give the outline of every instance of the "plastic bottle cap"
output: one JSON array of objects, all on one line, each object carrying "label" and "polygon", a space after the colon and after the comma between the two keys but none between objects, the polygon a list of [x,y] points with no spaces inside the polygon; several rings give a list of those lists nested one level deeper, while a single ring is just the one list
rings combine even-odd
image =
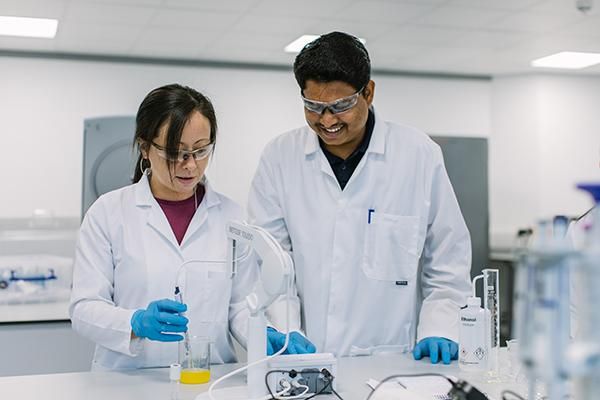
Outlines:
[{"label": "plastic bottle cap", "polygon": [[478,297],[468,297],[467,300],[467,304],[468,306],[472,306],[481,307],[481,299]]},{"label": "plastic bottle cap", "polygon": [[174,363],[170,365],[169,376],[170,380],[173,381],[178,381],[180,380],[181,372],[181,365],[177,363]]}]

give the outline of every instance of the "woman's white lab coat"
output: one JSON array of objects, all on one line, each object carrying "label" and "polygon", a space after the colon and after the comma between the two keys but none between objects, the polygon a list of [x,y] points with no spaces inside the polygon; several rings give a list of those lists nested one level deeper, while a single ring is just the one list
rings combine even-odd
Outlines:
[{"label": "woman's white lab coat", "polygon": [[[167,343],[142,339],[131,340],[131,317],[136,310],[147,307],[149,302],[164,298],[173,298],[176,281],[181,264],[189,260],[225,261],[228,243],[225,228],[227,221],[243,219],[243,209],[229,199],[213,191],[206,182],[204,197],[191,221],[181,245],[177,241],[166,217],[151,192],[147,176],[143,176],[139,182],[103,195],[90,207],[81,226],[76,251],[70,312],[73,328],[80,334],[96,343],[92,369],[106,368],[113,369],[164,366],[177,361],[177,343]],[[236,358],[229,331],[244,343],[247,327],[247,311],[245,300],[257,276],[256,263],[241,263],[236,276],[231,280],[228,265],[220,263],[187,264],[184,273],[179,275],[179,286],[183,282],[184,302],[188,304],[189,333],[203,336],[210,335],[214,343],[212,350],[212,362],[235,362]]]},{"label": "woman's white lab coat", "polygon": [[367,151],[343,191],[319,145],[317,135],[307,126],[276,137],[264,150],[249,194],[249,211],[251,223],[263,226],[292,254],[296,271],[296,285],[303,309],[302,320],[307,337],[322,351],[351,355],[408,351],[418,337],[441,336],[458,341],[458,309],[465,304],[470,291],[471,244],[469,234],[445,169],[440,148],[423,133],[412,128],[386,122],[376,114],[374,131]]}]

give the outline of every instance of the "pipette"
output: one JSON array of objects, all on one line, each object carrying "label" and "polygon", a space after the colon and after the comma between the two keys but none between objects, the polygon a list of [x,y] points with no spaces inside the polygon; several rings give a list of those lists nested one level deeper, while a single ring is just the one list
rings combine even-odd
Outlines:
[{"label": "pipette", "polygon": [[[184,347],[186,352],[186,356],[190,356],[191,358],[191,351],[188,331],[186,329],[186,332],[184,332]],[[179,286],[175,286],[175,301],[180,302],[178,303],[184,304],[183,301],[182,291],[180,290]],[[185,313],[181,313],[182,316]]]}]

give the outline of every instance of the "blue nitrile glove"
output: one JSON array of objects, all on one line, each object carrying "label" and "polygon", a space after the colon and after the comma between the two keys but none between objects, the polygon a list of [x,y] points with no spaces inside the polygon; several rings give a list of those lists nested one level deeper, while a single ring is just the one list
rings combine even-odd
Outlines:
[{"label": "blue nitrile glove", "polygon": [[141,309],[136,311],[131,318],[131,324],[133,332],[137,337],[164,342],[170,342],[179,341],[183,339],[182,335],[171,334],[186,332],[188,320],[187,318],[178,314],[187,311],[187,305],[168,299],[163,299],[150,302],[146,310]]},{"label": "blue nitrile glove", "polygon": [[454,360],[458,358],[458,344],[451,340],[441,337],[428,337],[421,340],[413,349],[413,355],[415,360],[419,360],[424,356],[429,356],[432,364],[436,364],[439,362],[440,356],[444,364],[450,364],[451,360]]},{"label": "blue nitrile glove", "polygon": [[[295,354],[316,353],[316,347],[307,339],[301,334],[297,332],[290,332],[288,345],[283,354]],[[279,351],[285,343],[285,339],[286,335],[269,326],[267,329],[267,355],[272,355]]]}]

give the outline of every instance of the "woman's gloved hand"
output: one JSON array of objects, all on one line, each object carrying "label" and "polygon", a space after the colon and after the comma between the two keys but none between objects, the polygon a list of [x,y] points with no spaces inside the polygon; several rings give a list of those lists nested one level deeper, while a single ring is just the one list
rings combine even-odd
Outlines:
[{"label": "woman's gloved hand", "polygon": [[188,318],[177,314],[187,311],[187,305],[168,299],[161,299],[163,300],[152,301],[145,310],[141,309],[136,311],[131,318],[131,324],[133,333],[140,338],[146,338],[157,341],[168,342],[181,341],[183,336],[172,333],[181,333],[187,331]]},{"label": "woman's gloved hand", "polygon": [[[301,334],[297,332],[290,332],[288,345],[283,354],[297,354],[316,353],[316,347],[306,338]],[[279,351],[285,343],[285,339],[286,335],[269,326],[267,329],[267,355],[272,355]]]},{"label": "woman's gloved hand", "polygon": [[441,358],[444,364],[450,364],[451,360],[454,360],[458,358],[458,344],[451,340],[441,337],[428,337],[421,340],[413,349],[413,355],[415,360],[419,360],[424,356],[428,356],[430,359],[432,364],[437,364]]}]

